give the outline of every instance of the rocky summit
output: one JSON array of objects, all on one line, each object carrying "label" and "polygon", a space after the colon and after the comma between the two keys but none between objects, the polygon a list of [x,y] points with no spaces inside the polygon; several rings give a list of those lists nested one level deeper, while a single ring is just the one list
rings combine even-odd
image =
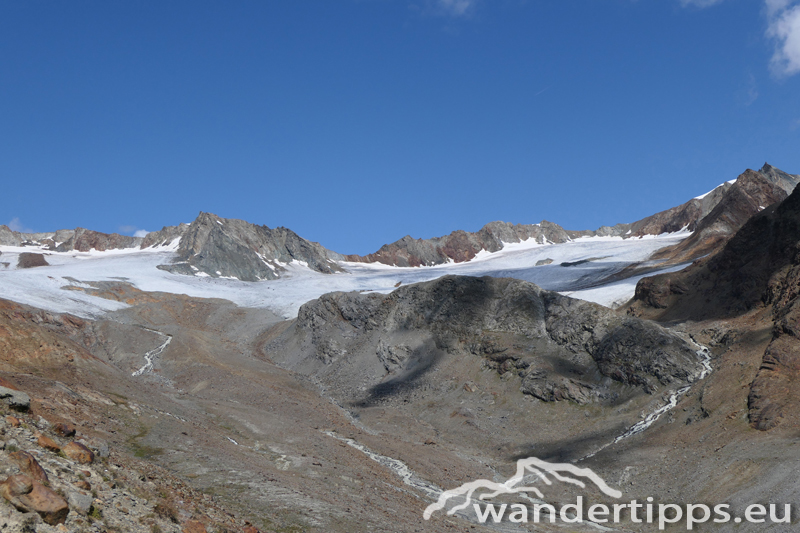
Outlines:
[{"label": "rocky summit", "polygon": [[[281,227],[274,229],[233,219],[223,219],[212,214],[202,213],[182,232],[176,258],[172,264],[163,266],[165,270],[183,274],[233,278],[244,281],[276,280],[289,264],[296,261],[317,272],[331,273],[343,270],[336,262],[341,256],[324,248],[319,244],[305,240],[289,229]],[[155,244],[164,237],[149,240]],[[165,228],[161,234],[174,232]]]}]

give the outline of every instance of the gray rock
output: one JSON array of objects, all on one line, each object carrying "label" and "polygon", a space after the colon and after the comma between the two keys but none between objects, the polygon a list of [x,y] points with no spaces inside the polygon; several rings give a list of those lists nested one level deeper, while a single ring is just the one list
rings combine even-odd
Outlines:
[{"label": "gray rock", "polygon": [[86,515],[90,510],[92,506],[94,498],[90,495],[86,495],[78,492],[69,492],[67,496],[67,501],[71,509],[81,514]]},{"label": "gray rock", "polygon": [[0,386],[0,399],[4,399],[8,404],[11,407],[18,410],[27,410],[30,406],[30,398],[27,393]]}]

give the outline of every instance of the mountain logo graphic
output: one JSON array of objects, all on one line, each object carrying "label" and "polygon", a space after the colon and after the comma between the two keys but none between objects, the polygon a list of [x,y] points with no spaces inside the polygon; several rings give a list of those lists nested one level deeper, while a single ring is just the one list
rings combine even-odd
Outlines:
[{"label": "mountain logo graphic", "polygon": [[540,481],[547,485],[552,485],[552,479],[585,488],[586,484],[582,479],[591,482],[606,495],[618,499],[623,495],[620,491],[612,488],[601,478],[589,468],[580,468],[570,463],[550,463],[534,457],[518,460],[516,472],[512,477],[502,483],[482,479],[466,483],[457,488],[442,492],[437,502],[428,506],[423,513],[423,518],[428,521],[434,512],[445,509],[448,500],[464,498],[463,502],[450,508],[446,514],[452,515],[468,507],[478,492],[477,499],[482,500],[491,499],[503,494],[528,493],[536,494],[540,498],[545,497],[538,487],[523,483],[526,477],[533,476],[535,481]]}]

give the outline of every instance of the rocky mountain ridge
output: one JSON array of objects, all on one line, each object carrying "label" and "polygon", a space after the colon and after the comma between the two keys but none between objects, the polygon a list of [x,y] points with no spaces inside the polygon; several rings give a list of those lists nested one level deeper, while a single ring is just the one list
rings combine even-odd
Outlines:
[{"label": "rocky mountain ridge", "polygon": [[[462,262],[471,260],[481,251],[495,252],[502,249],[504,243],[518,243],[532,238],[541,245],[548,242],[561,243],[580,237],[609,236],[633,238],[687,230],[700,234],[692,241],[678,251],[679,262],[689,261],[707,253],[723,239],[730,236],[751,216],[762,208],[783,200],[800,182],[800,175],[790,175],[766,163],[758,172],[749,170],[731,182],[727,182],[707,193],[678,206],[655,214],[635,222],[604,226],[595,231],[576,231],[566,230],[557,224],[545,221],[532,225],[515,225],[504,222],[491,222],[475,233],[456,231],[446,236],[427,239],[417,239],[407,236],[391,244],[385,245],[375,253],[364,256],[352,255],[345,256],[347,261],[371,263],[376,262],[400,267],[429,266],[451,262]],[[715,237],[708,242],[711,234]]]},{"label": "rocky mountain ridge", "polygon": [[[187,275],[230,278],[246,281],[274,280],[280,277],[290,263],[297,262],[315,271],[327,274],[344,271],[343,262],[379,263],[402,267],[432,266],[452,262],[458,263],[470,261],[482,252],[498,252],[507,243],[516,243],[532,239],[539,243],[564,243],[581,237],[614,236],[627,239],[687,230],[694,233],[680,244],[661,250],[653,257],[663,265],[684,263],[716,251],[755,213],[784,199],[800,181],[800,176],[791,175],[766,164],[757,172],[748,170],[737,178],[683,204],[632,223],[604,226],[595,231],[570,231],[548,221],[530,225],[491,221],[477,232],[456,231],[447,236],[428,239],[417,239],[407,236],[366,256],[342,255],[302,238],[285,227],[271,228],[201,212],[192,223],[165,227],[142,238],[102,233],[80,228],[49,233],[25,234],[11,231],[7,226],[0,226],[0,245],[33,246],[59,252],[124,249],[176,250],[173,262],[159,267],[170,272]],[[621,279],[653,266],[634,265],[615,275]]]}]

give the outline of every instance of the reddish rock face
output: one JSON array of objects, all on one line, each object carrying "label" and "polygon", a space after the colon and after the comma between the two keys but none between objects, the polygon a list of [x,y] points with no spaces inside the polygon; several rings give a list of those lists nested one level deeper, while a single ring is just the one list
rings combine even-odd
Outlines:
[{"label": "reddish rock face", "polygon": [[44,484],[50,483],[48,477],[44,470],[30,453],[23,451],[19,451],[9,454],[10,458],[18,465],[23,474],[30,476],[34,480]]},{"label": "reddish rock face", "polygon": [[69,511],[69,507],[66,501],[57,493],[26,475],[16,475],[8,478],[0,484],[0,495],[22,512],[37,512],[48,525],[55,525],[65,522]]},{"label": "reddish rock face", "polygon": [[91,464],[94,460],[94,456],[93,452],[83,445],[77,442],[69,442],[62,450],[67,457],[82,464]]}]

